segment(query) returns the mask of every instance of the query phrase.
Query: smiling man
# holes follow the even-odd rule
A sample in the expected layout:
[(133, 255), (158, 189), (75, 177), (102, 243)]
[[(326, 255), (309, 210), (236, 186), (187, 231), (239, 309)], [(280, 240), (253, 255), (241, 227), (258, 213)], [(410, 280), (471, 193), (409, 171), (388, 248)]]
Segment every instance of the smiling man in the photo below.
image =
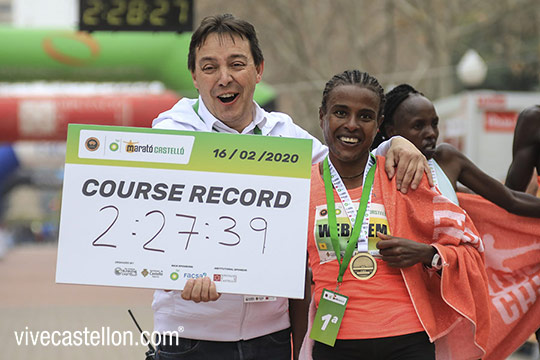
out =
[(216, 33), (208, 35), (203, 46), (199, 49), (195, 68), (191, 69), (194, 85), (198, 89), (202, 99), (210, 113), (236, 131), (241, 132), (252, 121), (253, 99), (256, 84), (260, 82), (264, 66), (262, 61), (256, 61), (251, 55), (249, 43), (236, 35), (220, 35)]
[[(181, 337), (161, 336), (162, 343), (157, 347), (156, 360), (181, 359), (291, 359), (291, 330), (292, 326), (295, 359), (300, 346), (307, 323), (307, 304), (299, 300), (276, 298), (259, 300), (239, 295), (217, 294), (215, 283), (208, 278), (189, 279), (182, 292), (156, 290), (153, 303), (155, 332), (163, 333), (182, 329)], [(229, 133), (252, 134), (313, 139), (312, 162), (322, 162), (328, 151), (319, 141), (294, 123), (288, 115), (276, 112), (266, 112), (253, 99), (256, 84), (261, 81), (264, 65), (264, 60), (253, 25), (228, 14), (214, 16), (206, 17), (192, 35), (188, 57), (188, 67), (192, 74), (193, 82), (199, 93), (198, 99), (183, 98), (171, 109), (159, 115), (153, 122), (153, 128)], [(413, 189), (419, 184), (424, 171), (428, 169), (425, 159), (415, 147), (403, 138), (386, 144), (378, 153), (383, 155), (387, 148), (387, 172), (391, 178), (395, 173), (404, 193), (410, 184)]]

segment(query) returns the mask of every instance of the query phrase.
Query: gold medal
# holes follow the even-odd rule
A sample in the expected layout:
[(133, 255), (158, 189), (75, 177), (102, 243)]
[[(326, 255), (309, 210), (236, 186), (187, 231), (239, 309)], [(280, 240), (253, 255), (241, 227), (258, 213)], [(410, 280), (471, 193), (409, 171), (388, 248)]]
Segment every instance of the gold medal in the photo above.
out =
[(374, 276), (377, 270), (377, 265), (376, 260), (369, 253), (365, 253), (361, 252), (363, 253), (359, 253), (352, 258), (349, 265), (350, 271), (354, 277), (360, 280), (367, 280)]

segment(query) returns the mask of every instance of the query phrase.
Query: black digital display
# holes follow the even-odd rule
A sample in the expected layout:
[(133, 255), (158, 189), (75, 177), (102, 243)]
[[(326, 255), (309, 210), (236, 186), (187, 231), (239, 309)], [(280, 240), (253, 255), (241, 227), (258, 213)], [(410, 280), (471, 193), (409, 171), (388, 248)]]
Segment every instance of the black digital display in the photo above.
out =
[(193, 0), (80, 0), (79, 23), (79, 30), (86, 31), (173, 31), (178, 32), (191, 31), (193, 28)]

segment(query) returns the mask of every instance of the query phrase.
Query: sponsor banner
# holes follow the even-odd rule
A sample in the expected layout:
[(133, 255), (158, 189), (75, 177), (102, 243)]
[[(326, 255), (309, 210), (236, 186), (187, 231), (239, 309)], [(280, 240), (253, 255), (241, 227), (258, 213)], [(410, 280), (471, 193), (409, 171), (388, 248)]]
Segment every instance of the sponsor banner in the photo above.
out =
[(477, 100), (477, 104), (478, 108), (485, 109), (491, 108), (492, 109), (505, 109), (507, 106), (507, 96), (504, 94), (486, 94), (478, 96)]
[(513, 133), (515, 127), (517, 122), (518, 113), (513, 111), (485, 111), (485, 121), (484, 126), (486, 131), (504, 132), (508, 132)]
[(259, 136), (191, 132), (157, 131), (150, 129), (70, 125), (68, 136), (61, 214), (56, 281), (62, 283), (139, 287), (161, 289), (182, 289), (187, 280), (205, 277), (212, 279), (220, 292), (260, 296), (303, 297), (311, 163), (311, 140), (265, 137), (263, 142)]

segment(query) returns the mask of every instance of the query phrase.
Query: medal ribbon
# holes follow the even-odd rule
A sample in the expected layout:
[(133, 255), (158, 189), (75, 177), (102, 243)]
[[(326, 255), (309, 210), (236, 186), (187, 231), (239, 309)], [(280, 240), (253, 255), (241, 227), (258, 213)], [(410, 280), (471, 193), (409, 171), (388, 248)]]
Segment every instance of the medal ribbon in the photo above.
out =
[[(346, 188), (339, 174), (333, 165), (330, 159), (328, 159), (329, 167), (332, 183), (337, 192), (353, 229), (356, 222), (357, 216), (357, 212)], [(359, 252), (368, 252), (368, 236), (371, 202), (372, 192), (372, 188), (371, 186), (366, 208), (363, 214), (363, 218), (357, 243)], [(375, 163), (375, 158), (370, 156), (366, 165), (364, 172), (363, 183), (365, 183), (367, 174), (371, 168)]]
[(434, 159), (433, 158), (428, 160), (428, 164), (430, 169), (434, 185), (434, 186), (438, 188), (438, 181), (436, 172), (434, 163)]
[[(368, 247), (367, 236), (367, 229), (369, 225), (369, 212), (366, 211), (370, 201), (374, 179), (376, 164), (376, 160), (373, 154), (370, 153), (370, 158), (368, 159), (364, 173), (362, 193), (358, 212), (354, 215), (354, 209), (348, 193), (343, 183), (341, 178), (331, 163), (328, 155), (323, 162), (323, 178), (327, 203), (328, 219), (331, 241), (340, 268), (337, 280), (339, 285), (351, 259), (356, 244), (357, 242), (360, 250), (360, 242), (359, 238), (361, 229), (365, 227), (365, 239), (362, 239), (362, 247), (363, 251), (367, 251)], [(341, 260), (341, 250), (337, 230), (337, 220), (332, 185), (333, 184), (339, 196), (344, 208), (352, 207), (352, 212), (346, 211), (351, 221), (353, 228), (351, 235), (348, 241), (343, 260)], [(331, 165), (334, 173), (331, 174), (330, 167)], [(362, 222), (357, 221), (362, 217)], [(357, 224), (361, 224), (361, 226), (354, 226)], [(334, 179), (338, 180), (335, 184)], [(354, 222), (353, 220), (351, 216), (354, 216)], [(365, 173), (368, 170), (367, 176)]]

